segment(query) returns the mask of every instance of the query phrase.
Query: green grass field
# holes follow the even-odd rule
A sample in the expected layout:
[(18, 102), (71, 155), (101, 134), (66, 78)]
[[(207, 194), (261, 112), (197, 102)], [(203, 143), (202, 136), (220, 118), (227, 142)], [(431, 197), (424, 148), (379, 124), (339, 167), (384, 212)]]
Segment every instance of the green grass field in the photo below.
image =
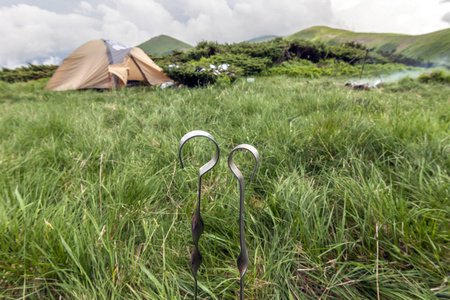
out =
[(43, 90), (46, 80), (33, 82), (19, 89), (22, 84), (0, 83), (0, 299), (192, 299), (194, 281), (190, 271), (190, 252), (193, 247), (190, 225), (195, 206), (198, 168), (212, 157), (214, 146), (205, 139), (190, 140), (182, 153), (187, 168), (181, 169), (177, 154), (180, 137), (192, 130), (205, 130), (212, 134), (221, 147), (221, 157), (218, 165), (203, 178), (202, 212), (205, 228), (199, 247), (205, 259), (198, 273), (200, 299), (238, 299), (239, 277), (236, 262), (239, 251), (238, 222), (238, 186), (226, 163), (228, 154), (237, 144), (247, 143), (257, 147), (261, 156), (261, 163), (253, 181), (248, 181), (254, 162), (250, 153), (236, 153), (233, 159), (246, 177), (246, 237), (250, 260), (246, 278), (245, 299), (449, 299), (450, 139), (449, 86), (405, 81), (369, 91), (357, 91), (346, 88), (343, 80), (331, 78), (306, 80), (292, 77), (256, 77), (253, 83), (240, 79), (233, 84), (191, 89), (164, 89), (139, 87), (109, 92), (87, 91), (52, 92)]

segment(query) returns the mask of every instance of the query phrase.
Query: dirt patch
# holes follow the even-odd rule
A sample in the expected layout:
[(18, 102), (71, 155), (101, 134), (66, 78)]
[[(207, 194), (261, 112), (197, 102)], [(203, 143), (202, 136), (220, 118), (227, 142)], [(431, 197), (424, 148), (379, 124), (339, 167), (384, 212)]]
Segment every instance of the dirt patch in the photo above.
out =
[(405, 42), (400, 43), (396, 50), (397, 52), (402, 50), (404, 49), (413, 43), (414, 43), (415, 39), (410, 39), (408, 40), (403, 41)]
[(368, 38), (359, 38), (354, 40), (355, 42), (369, 46), (375, 43), (375, 44), (377, 43), (374, 39)]

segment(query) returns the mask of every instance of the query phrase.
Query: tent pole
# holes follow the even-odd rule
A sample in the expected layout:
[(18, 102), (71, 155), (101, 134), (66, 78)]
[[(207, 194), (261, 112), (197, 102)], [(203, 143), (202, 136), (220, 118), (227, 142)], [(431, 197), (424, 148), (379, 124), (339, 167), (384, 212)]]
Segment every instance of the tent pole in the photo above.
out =
[(368, 48), (366, 51), (366, 54), (364, 58), (363, 65), (361, 71), (359, 80), (361, 80), (363, 74), (366, 61), (368, 52), (369, 52)]
[(380, 80), (381, 83), (382, 81), (381, 76), (376, 65), (373, 57), (371, 53), (370, 54), (370, 55), (372, 62), (374, 65), (378, 76)]
[(347, 63), (350, 64), (354, 61), (365, 52), (363, 51), (360, 53), (350, 61)]
[[(350, 64), (354, 61), (360, 56), (364, 53), (364, 51), (358, 54), (358, 55), (348, 62), (347, 63), (348, 65), (352, 65)], [(339, 71), (341, 71), (342, 68), (338, 69), (335, 73)], [(345, 61), (344, 62), (345, 64)]]
[(130, 55), (131, 60), (132, 60), (138, 69), (141, 73), (141, 74), (146, 81), (149, 85), (152, 85), (148, 79), (145, 75), (145, 74), (142, 70), (140, 66), (138, 65), (136, 61), (132, 55)]
[(111, 79), (109, 71), (108, 73), (108, 89), (111, 94)]

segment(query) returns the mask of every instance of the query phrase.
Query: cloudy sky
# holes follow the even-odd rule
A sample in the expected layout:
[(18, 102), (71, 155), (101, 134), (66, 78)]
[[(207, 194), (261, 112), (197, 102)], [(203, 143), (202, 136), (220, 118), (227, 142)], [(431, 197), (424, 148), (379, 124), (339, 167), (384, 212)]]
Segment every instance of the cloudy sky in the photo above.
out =
[(423, 34), (450, 27), (450, 0), (92, 0), (88, 1), (70, 0), (0, 0), (0, 66), (11, 68), (28, 63), (58, 64), (72, 51), (87, 41), (100, 38), (114, 40), (129, 46), (134, 46), (160, 34), (166, 34), (193, 45), (203, 40), (232, 43), (267, 35), (287, 36), (308, 27), (321, 25), (362, 32), (383, 32), (413, 34)]

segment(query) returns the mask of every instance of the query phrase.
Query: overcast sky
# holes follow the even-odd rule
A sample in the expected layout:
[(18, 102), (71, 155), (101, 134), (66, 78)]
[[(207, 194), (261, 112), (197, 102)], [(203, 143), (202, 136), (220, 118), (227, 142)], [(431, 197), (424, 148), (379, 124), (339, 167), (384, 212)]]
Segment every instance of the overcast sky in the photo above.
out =
[(86, 42), (95, 39), (110, 39), (130, 46), (134, 46), (163, 33), (194, 45), (203, 40), (232, 43), (247, 40), (265, 35), (287, 36), (308, 27), (321, 25), (361, 32), (382, 32), (412, 34), (422, 34), (448, 28), (450, 24), (450, 0), (93, 0), (89, 1), (67, 0), (0, 0), (0, 66), (11, 68), (28, 63), (58, 64), (71, 52)]

